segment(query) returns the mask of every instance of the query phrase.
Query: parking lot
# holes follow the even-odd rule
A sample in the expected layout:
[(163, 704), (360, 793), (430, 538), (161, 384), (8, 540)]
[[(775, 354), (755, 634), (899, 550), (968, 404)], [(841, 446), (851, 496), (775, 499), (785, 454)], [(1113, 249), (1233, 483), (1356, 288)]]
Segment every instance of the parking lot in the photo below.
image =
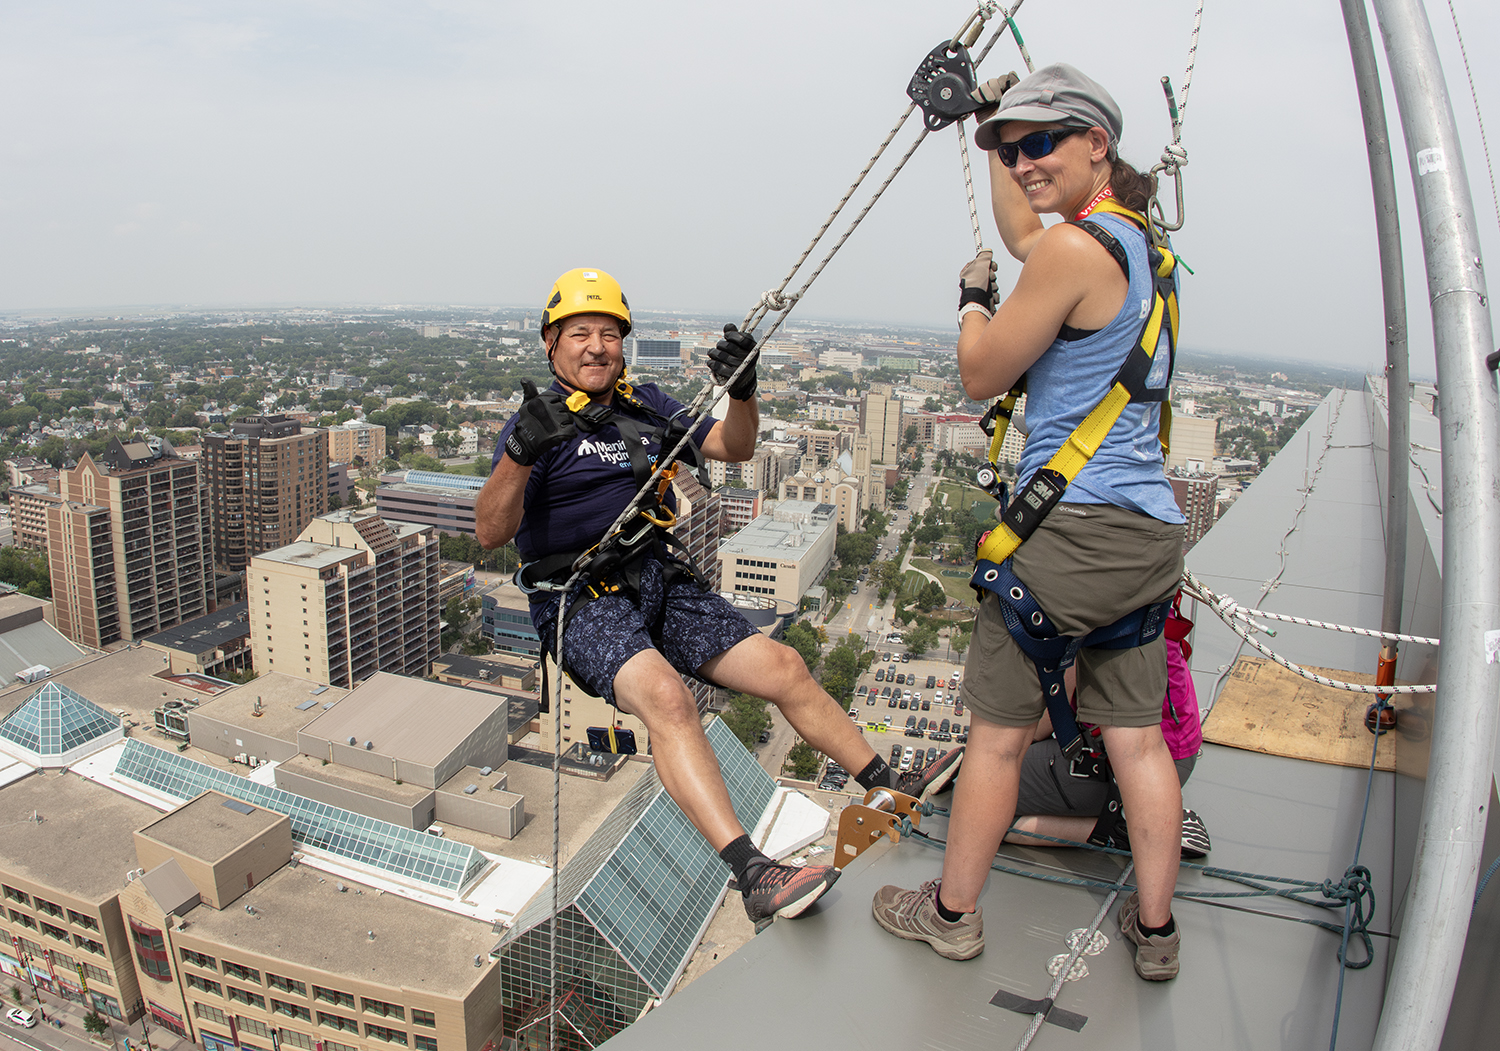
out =
[[(927, 760), (927, 753), (934, 748), (937, 756), (967, 739), (968, 715), (962, 708), (956, 683), (961, 684), (962, 670), (955, 662), (927, 657), (913, 658), (899, 651), (899, 645), (883, 646), (879, 658), (857, 682), (852, 710), (867, 733), (889, 735), (889, 743), (883, 746), (872, 737), (871, 744), (896, 767), (906, 761), (918, 770)], [(913, 748), (911, 760), (904, 760), (907, 745)]]

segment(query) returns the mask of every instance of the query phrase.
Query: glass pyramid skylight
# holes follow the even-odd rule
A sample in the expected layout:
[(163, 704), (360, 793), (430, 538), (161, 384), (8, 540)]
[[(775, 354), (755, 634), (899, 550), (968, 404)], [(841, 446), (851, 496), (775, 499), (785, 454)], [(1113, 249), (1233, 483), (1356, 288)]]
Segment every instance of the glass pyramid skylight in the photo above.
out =
[(41, 757), (62, 757), (91, 742), (110, 735), (119, 736), (122, 721), (64, 685), (49, 681), (0, 723), (0, 737)]

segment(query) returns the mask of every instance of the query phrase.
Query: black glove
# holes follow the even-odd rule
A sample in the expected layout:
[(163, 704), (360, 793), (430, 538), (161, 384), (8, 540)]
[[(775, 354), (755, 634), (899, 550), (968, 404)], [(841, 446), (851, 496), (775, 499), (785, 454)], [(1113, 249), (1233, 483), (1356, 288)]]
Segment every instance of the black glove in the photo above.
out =
[(505, 440), (506, 454), (520, 466), (531, 466), (547, 450), (577, 435), (576, 426), (561, 394), (550, 389), (539, 393), (534, 383), (529, 380), (522, 380), (523, 403), (515, 418), (515, 426)]
[(735, 400), (746, 401), (754, 397), (757, 387), (756, 362), (759, 356), (753, 334), (738, 331), (735, 325), (727, 324), (724, 328), (724, 336), (708, 354), (710, 370), (717, 383), (726, 383), (742, 363), (748, 360), (750, 364), (727, 393)]
[(985, 249), (962, 269), (959, 282), (961, 291), (958, 316), (960, 328), (966, 313), (978, 311), (988, 319), (994, 316), (997, 294), (995, 277), (996, 269), (991, 250)]

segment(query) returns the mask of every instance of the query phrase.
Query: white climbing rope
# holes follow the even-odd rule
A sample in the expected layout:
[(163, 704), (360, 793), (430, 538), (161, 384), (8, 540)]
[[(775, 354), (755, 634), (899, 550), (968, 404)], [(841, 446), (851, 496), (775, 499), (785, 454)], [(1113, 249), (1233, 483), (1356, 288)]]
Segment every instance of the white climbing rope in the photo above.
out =
[(1280, 614), (1272, 614), (1241, 606), (1232, 599), (1214, 592), (1190, 573), (1186, 573), (1184, 590), (1204, 603), (1240, 638), (1276, 664), (1304, 678), (1324, 686), (1355, 693), (1388, 695), (1430, 693), (1437, 689), (1433, 684), (1383, 686), (1351, 683), (1319, 675), (1285, 658), (1254, 638), (1252, 632), (1256, 625), (1244, 626), (1251, 617), (1260, 617), (1384, 639), (1390, 639), (1436, 646), (1440, 640), (1415, 636), (1393, 635), (1367, 629), (1334, 624)]
[[(792, 307), (806, 292), (865, 217), (928, 134), (925, 127), (841, 236), (795, 293), (786, 293), (787, 288), (917, 107), (914, 101), (906, 107), (888, 133), (775, 289), (763, 293), (756, 305), (745, 316), (740, 327), (749, 332), (773, 311), (781, 314), (760, 338), (762, 343), (778, 330)], [(977, 20), (981, 25), (993, 18), (1003, 18), (1005, 24), (993, 33), (972, 63), (977, 68), (1006, 31), (1011, 31), (1030, 71), (1031, 62), (1019, 32), (1014, 26), (1013, 17), (1026, 0), (1018, 0), (1010, 9), (1001, 9), (993, 2), (980, 2), (951, 39), (957, 41)], [(973, 223), (978, 226), (977, 212)]]
[[(1189, 572), (1184, 575), (1187, 593), (1213, 607), (1221, 618), (1232, 617), (1249, 621), (1253, 618), (1271, 620), (1391, 641), (1405, 642), (1436, 647), (1441, 645), (1440, 639), (1395, 633), (1388, 633), (1373, 629), (1345, 625), (1256, 609), (1243, 606), (1228, 596), (1220, 596)], [(1251, 625), (1266, 633), (1274, 635), (1274, 631), (1255, 625)]]
[(978, 214), (972, 174), (967, 144), (966, 123), (964, 119), (959, 119), (955, 124), (959, 138), (961, 160), (969, 213), (975, 245), (976, 257), (983, 249), (982, 234)]

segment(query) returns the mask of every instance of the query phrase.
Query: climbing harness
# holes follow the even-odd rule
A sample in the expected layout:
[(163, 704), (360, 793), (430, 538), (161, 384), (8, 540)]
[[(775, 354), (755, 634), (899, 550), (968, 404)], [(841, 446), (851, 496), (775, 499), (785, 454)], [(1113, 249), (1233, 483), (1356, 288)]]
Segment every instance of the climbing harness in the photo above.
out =
[[(985, 587), (996, 578), (986, 576), (990, 568), (1004, 561), (1031, 535), (1063, 495), (1065, 488), (1095, 454), (1127, 405), (1135, 401), (1162, 404), (1159, 436), (1165, 450), (1170, 440), (1170, 411), (1167, 394), (1174, 364), (1179, 319), (1174, 272), (1177, 260), (1169, 248), (1153, 245), (1147, 240), (1147, 256), (1153, 283), (1152, 300), (1136, 340), (1102, 400), (1081, 421), (1043, 468), (1037, 471), (1006, 508), (997, 527), (980, 543), (973, 583)], [(990, 463), (995, 464), (1016, 402), (1025, 391), (1024, 378), (984, 417), (991, 429)], [(1097, 223), (1085, 220), (1071, 223), (1091, 234), (1115, 259), (1129, 280), (1129, 265), (1122, 245)], [(1162, 335), (1167, 339), (1168, 366), (1167, 384), (1155, 389), (1145, 386)], [(1149, 225), (1146, 218), (1106, 197), (1094, 210), (1119, 215), (1145, 230)]]
[[(985, 590), (995, 594), (1010, 634), (1034, 664), (1063, 754), (1071, 760), (1083, 743), (1063, 686), (1063, 675), (1083, 646), (1117, 649), (1148, 645), (1160, 635), (1171, 600), (1146, 606), (1081, 638), (1060, 635), (1027, 587), (1011, 570), (1011, 557), (1061, 499), (1066, 488), (1096, 452), (1129, 403), (1159, 403), (1162, 407), (1159, 437), (1165, 450), (1170, 436), (1170, 412), (1167, 394), (1174, 362), (1178, 323), (1174, 256), (1168, 247), (1159, 247), (1146, 238), (1146, 251), (1153, 278), (1152, 301), (1133, 346), (1110, 384), (1109, 391), (1008, 504), (997, 527), (979, 542), (971, 584), (982, 601)], [(981, 423), (991, 438), (990, 467), (979, 480), (1000, 486), (994, 466), (1017, 400), (1024, 391), (1024, 379), (988, 412)], [(1131, 270), (1124, 246), (1100, 224), (1084, 218), (1072, 223), (1092, 235), (1120, 266), (1128, 282)], [(1167, 384), (1154, 388), (1146, 385), (1163, 334), (1167, 345)], [(1106, 197), (1096, 202), (1093, 210), (1121, 215), (1145, 231), (1149, 220)]]

